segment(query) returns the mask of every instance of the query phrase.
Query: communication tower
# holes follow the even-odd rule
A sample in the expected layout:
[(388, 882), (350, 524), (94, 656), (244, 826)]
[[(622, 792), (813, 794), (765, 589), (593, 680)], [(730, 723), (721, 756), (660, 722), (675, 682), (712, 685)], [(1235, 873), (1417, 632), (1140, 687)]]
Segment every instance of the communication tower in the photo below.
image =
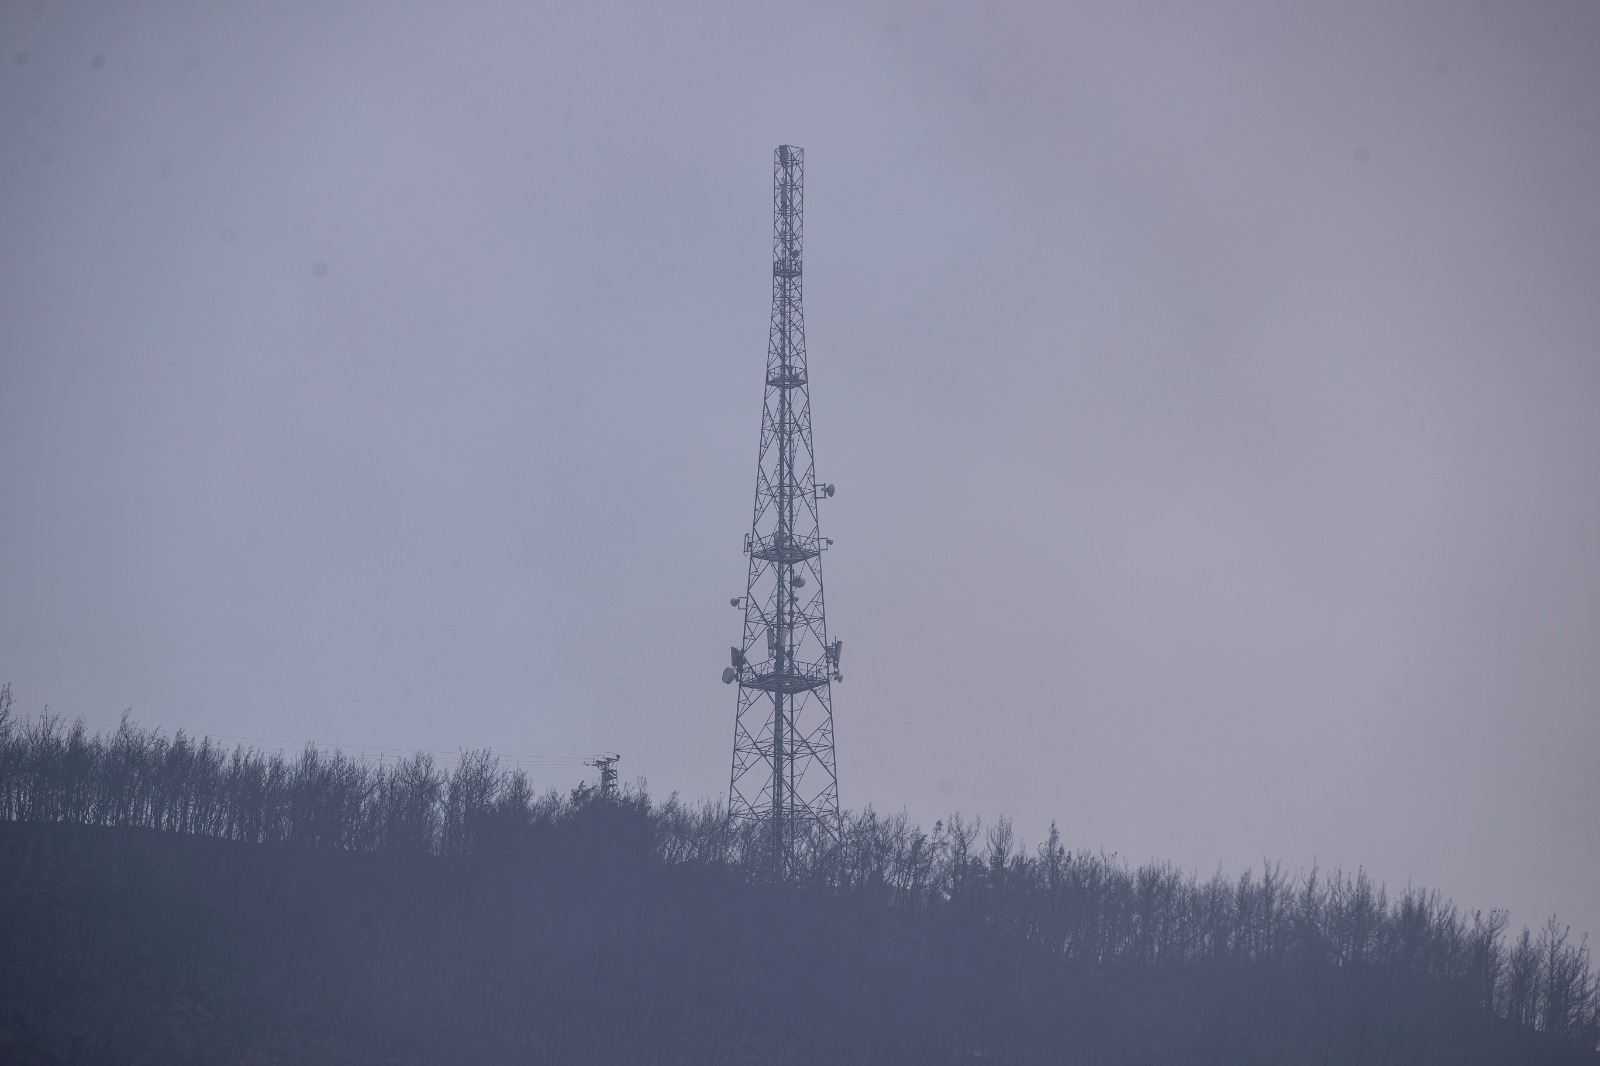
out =
[(819, 500), (834, 495), (834, 486), (816, 481), (802, 303), (803, 150), (781, 145), (774, 155), (773, 291), (754, 513), (744, 546), (749, 560), (746, 593), (730, 602), (744, 611), (743, 636), (722, 676), (725, 683), (738, 685), (728, 816), (736, 826), (752, 826), (770, 855), (775, 877), (787, 877), (807, 850), (840, 834), (840, 824), (830, 683), (840, 681), (841, 640), (829, 640), (825, 617), (821, 558), (831, 541), (820, 536)]

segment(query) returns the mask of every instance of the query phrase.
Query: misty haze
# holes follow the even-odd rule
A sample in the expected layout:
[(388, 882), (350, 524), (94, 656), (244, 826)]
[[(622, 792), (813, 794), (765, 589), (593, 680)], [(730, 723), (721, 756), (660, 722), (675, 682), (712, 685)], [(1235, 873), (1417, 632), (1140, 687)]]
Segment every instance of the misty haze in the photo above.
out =
[(0, 15), (0, 1063), (1600, 1063), (1600, 830), (1600, 8), (1588, 0), (1354, 3), (384, 3), (100, 4), (15, 0)]

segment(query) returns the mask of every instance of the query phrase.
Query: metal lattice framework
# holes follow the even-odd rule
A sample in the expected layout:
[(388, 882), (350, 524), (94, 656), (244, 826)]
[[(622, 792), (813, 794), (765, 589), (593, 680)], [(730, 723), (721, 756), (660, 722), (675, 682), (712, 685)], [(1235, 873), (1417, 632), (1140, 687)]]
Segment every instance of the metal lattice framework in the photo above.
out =
[(802, 304), (803, 151), (782, 145), (774, 156), (773, 295), (754, 513), (745, 548), (749, 559), (746, 595), (732, 602), (744, 609), (743, 637), (723, 680), (739, 684), (728, 813), (735, 826), (754, 830), (772, 857), (773, 869), (780, 878), (794, 869), (803, 849), (839, 835), (840, 823), (830, 682), (839, 681), (840, 641), (829, 642), (825, 617), (821, 557), (831, 541), (821, 538), (817, 502), (834, 488), (816, 482)]

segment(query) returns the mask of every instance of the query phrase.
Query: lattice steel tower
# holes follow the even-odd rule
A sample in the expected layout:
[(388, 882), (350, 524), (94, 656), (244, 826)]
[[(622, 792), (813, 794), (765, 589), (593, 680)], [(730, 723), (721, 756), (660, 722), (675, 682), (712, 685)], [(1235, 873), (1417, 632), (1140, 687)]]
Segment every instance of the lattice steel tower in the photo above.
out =
[(833, 495), (833, 486), (816, 482), (802, 307), (802, 230), (803, 152), (798, 147), (779, 146), (774, 159), (773, 292), (754, 515), (744, 546), (749, 559), (746, 594), (731, 601), (744, 609), (743, 638), (722, 678), (738, 687), (729, 805), (730, 820), (756, 830), (778, 877), (786, 876), (808, 848), (838, 836), (840, 826), (830, 682), (843, 680), (839, 670), (842, 641), (829, 642), (825, 619), (821, 555), (830, 542), (819, 535), (818, 500)]

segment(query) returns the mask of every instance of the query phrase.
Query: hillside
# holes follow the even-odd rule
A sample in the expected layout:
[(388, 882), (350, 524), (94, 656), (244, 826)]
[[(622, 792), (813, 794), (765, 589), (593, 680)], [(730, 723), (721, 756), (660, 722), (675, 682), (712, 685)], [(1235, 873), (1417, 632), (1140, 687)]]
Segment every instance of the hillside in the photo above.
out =
[(763, 878), (757, 841), (728, 835), (716, 807), (653, 801), (638, 790), (610, 800), (587, 791), (539, 796), (481, 752), (446, 774), (422, 757), (381, 767), (311, 749), (291, 758), (160, 736), (132, 725), (102, 737), (47, 720), (0, 723), (0, 1059), (7, 1062), (696, 1063), (1600, 1063), (1595, 986), (1586, 949), (1554, 924), (1507, 940), (1504, 914), (1465, 914), (1435, 894), (1413, 890), (1393, 900), (1363, 875), (1263, 873), (1203, 882), (1162, 865), (1133, 869), (1112, 858), (1067, 850), (1057, 836), (1024, 853), (1003, 821), (985, 832), (956, 817), (923, 834), (902, 817), (851, 816), (842, 844), (816, 847), (809, 867), (783, 885)]

